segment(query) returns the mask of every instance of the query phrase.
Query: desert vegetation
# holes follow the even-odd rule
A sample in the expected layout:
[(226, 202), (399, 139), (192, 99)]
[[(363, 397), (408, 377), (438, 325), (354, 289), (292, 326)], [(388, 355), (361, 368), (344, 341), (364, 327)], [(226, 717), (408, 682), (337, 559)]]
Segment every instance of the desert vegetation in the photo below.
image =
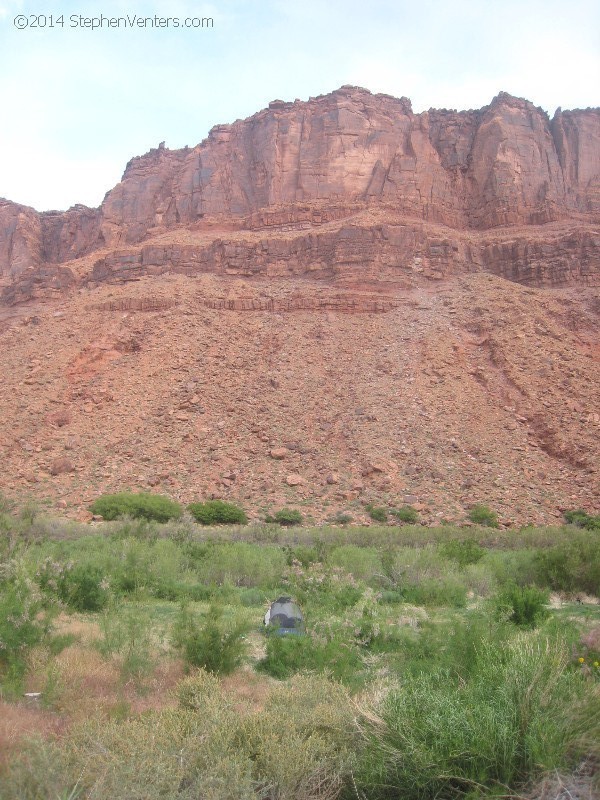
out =
[[(578, 775), (593, 790), (600, 750), (600, 555), (598, 529), (576, 517), (555, 528), (500, 529), (489, 525), (423, 527), (404, 509), (394, 525), (299, 527), (287, 514), (273, 523), (225, 524), (222, 518), (209, 523), (182, 509), (164, 521), (125, 509), (126, 516), (99, 522), (91, 526), (49, 518), (33, 505), (17, 508), (3, 500), (0, 523), (0, 797), (34, 800), (50, 798), (301, 798), (416, 799), (531, 795), (547, 776)], [(266, 635), (261, 621), (269, 602), (282, 593), (292, 595), (306, 614), (306, 636)]]

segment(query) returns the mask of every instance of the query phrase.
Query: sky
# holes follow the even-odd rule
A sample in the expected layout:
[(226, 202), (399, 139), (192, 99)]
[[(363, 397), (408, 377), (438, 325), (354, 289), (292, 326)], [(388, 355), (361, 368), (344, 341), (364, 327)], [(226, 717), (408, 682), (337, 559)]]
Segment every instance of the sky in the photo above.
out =
[[(596, 0), (349, 0), (237, 0), (150, 2), (67, 2), (59, 0), (0, 0), (0, 196), (41, 210), (65, 209), (79, 202), (94, 207), (121, 178), (127, 161), (164, 141), (169, 149), (198, 144), (213, 126), (250, 116), (275, 99), (291, 101), (327, 93), (347, 83), (374, 91), (411, 98), (415, 112), (433, 108), (469, 109), (487, 105), (500, 90), (528, 99), (552, 115), (556, 108), (583, 108), (600, 105), (600, 3)], [(154, 18), (179, 18), (181, 27), (140, 27), (134, 18)], [(119, 27), (88, 27), (100, 17), (123, 19)], [(197, 27), (184, 27), (190, 18)]]

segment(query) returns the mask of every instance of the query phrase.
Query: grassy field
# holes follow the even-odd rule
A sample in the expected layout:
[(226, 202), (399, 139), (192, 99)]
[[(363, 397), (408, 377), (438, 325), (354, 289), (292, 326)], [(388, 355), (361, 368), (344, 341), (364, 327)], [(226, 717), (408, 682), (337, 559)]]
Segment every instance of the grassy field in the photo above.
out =
[[(0, 799), (81, 798), (248, 798), (307, 800), (314, 798), (436, 798), (534, 795), (543, 780), (576, 774), (593, 797), (600, 753), (600, 533), (571, 526), (504, 530), (476, 526), (427, 528), (417, 525), (374, 525), (367, 527), (284, 528), (271, 524), (203, 528), (188, 517), (163, 524), (127, 519), (90, 526), (49, 519), (30, 508), (15, 510), (5, 505), (0, 517)], [(266, 636), (261, 622), (268, 603), (282, 593), (294, 596), (306, 615), (307, 636)]]

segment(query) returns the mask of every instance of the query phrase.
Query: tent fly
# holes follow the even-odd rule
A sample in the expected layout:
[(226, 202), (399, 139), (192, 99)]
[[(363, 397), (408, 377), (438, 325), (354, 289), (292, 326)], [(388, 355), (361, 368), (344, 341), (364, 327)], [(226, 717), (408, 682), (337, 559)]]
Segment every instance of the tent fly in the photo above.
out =
[(277, 635), (300, 634), (304, 634), (304, 619), (301, 611), (298, 605), (289, 596), (282, 596), (272, 603), (264, 618), (264, 623), (268, 631), (271, 631)]

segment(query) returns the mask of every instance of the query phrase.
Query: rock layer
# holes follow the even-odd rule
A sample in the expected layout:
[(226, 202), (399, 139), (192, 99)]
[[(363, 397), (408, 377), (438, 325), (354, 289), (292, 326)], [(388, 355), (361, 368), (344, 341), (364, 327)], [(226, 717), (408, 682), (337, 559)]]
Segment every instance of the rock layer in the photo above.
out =
[(65, 265), (43, 265), (26, 269), (12, 279), (0, 293), (2, 303), (11, 306), (31, 300), (52, 297), (76, 286), (96, 286), (106, 283), (125, 283), (166, 273), (177, 273), (194, 277), (209, 273), (224, 277), (303, 278), (352, 289), (368, 286), (382, 294), (412, 288), (424, 281), (440, 281), (463, 274), (489, 272), (515, 282), (534, 287), (595, 286), (600, 285), (600, 229), (580, 223), (556, 223), (538, 227), (504, 228), (477, 234), (421, 223), (372, 222), (366, 214), (363, 219), (320, 230), (289, 230), (289, 226), (273, 226), (269, 233), (213, 238), (204, 236), (192, 244), (189, 237), (163, 236), (146, 244), (106, 251), (103, 257), (88, 259), (83, 270)]
[(140, 277), (169, 271), (192, 275), (209, 272), (224, 275), (282, 277), (304, 276), (330, 279), (342, 284), (368, 281), (379, 282), (382, 287), (402, 288), (413, 285), (419, 276), (434, 279), (447, 278), (454, 274), (484, 270), (527, 285), (556, 286), (572, 283), (593, 284), (600, 282), (600, 231), (554, 229), (546, 230), (541, 238), (535, 240), (523, 233), (474, 239), (458, 234), (441, 235), (422, 226), (385, 224), (372, 226), (345, 226), (333, 232), (310, 234), (284, 239), (275, 236), (257, 241), (230, 241), (219, 239), (205, 247), (190, 245), (148, 245), (136, 250), (115, 251), (95, 263), (90, 279), (94, 282), (126, 282)]

